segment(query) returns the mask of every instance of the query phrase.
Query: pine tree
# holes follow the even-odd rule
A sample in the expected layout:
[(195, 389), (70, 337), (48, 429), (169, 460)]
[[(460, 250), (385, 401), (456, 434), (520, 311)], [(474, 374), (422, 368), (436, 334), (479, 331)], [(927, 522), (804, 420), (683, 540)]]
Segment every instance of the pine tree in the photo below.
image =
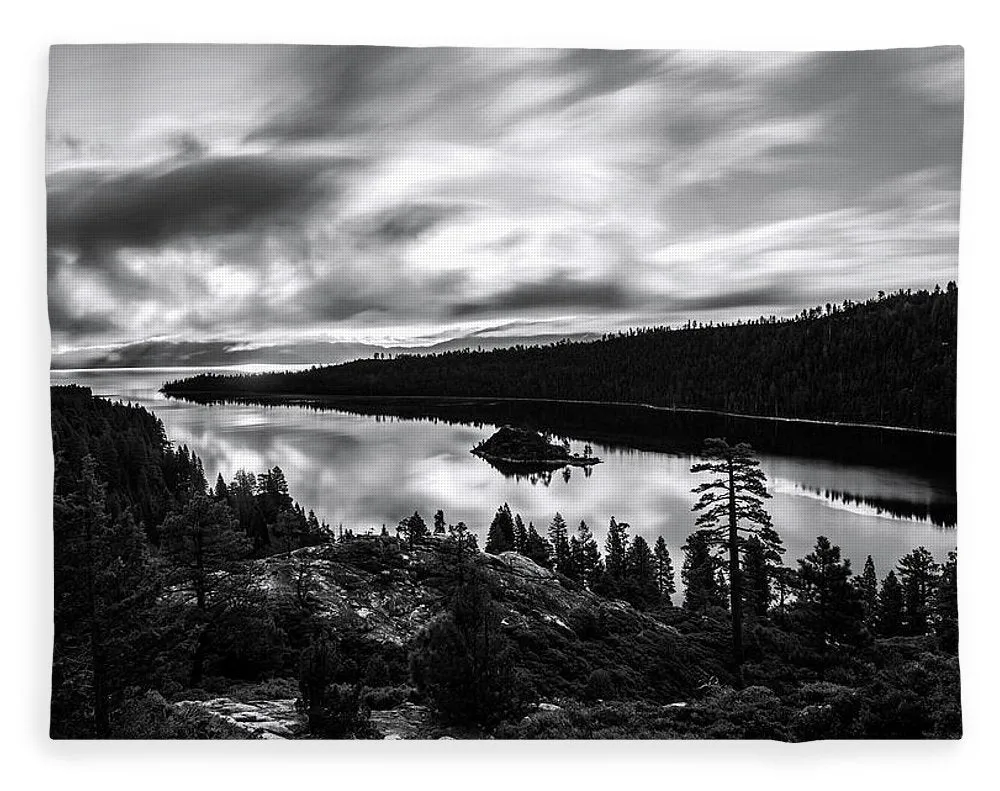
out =
[(890, 571), (883, 582), (879, 598), (879, 606), (877, 622), (878, 633), (885, 637), (892, 637), (902, 633), (904, 622), (904, 596), (902, 587), (899, 583), (894, 571)]
[(676, 592), (675, 573), (670, 555), (665, 541), (661, 534), (657, 539), (654, 545), (655, 575), (656, 584), (661, 596), (662, 602), (668, 605), (672, 604), (671, 596)]
[(929, 551), (922, 545), (901, 559), (897, 568), (904, 593), (904, 615), (906, 631), (912, 635), (920, 635), (929, 632), (931, 611), (935, 590), (939, 579), (940, 568)]
[(861, 602), (865, 626), (874, 632), (878, 616), (879, 605), (878, 600), (878, 580), (872, 555), (868, 555), (861, 575), (854, 578), (853, 582), (858, 592)]
[(850, 561), (841, 557), (840, 547), (834, 545), (824, 536), (819, 536), (814, 550), (803, 559), (799, 559), (798, 582), (798, 606), (805, 615), (805, 626), (818, 635), (824, 643), (829, 639), (843, 639), (857, 636), (862, 613), (860, 600), (856, 590), (850, 581), (851, 574)]
[(771, 573), (768, 566), (765, 547), (756, 536), (751, 536), (744, 541), (742, 564), (744, 608), (746, 612), (756, 617), (763, 618), (767, 616), (772, 598), (771, 587)]
[[(121, 702), (128, 686), (145, 682), (151, 669), (152, 651), (147, 638), (153, 626), (151, 620), (162, 585), (159, 571), (149, 556), (146, 537), (127, 511), (116, 519), (108, 517), (105, 485), (98, 481), (95, 460), (88, 454), (81, 460), (79, 488), (73, 493), (55, 497), (55, 640), (53, 658), (53, 736), (85, 735), (107, 739), (111, 734), (111, 720), (114, 709)], [(82, 733), (70, 732), (74, 722), (80, 722)]]
[(613, 516), (610, 521), (608, 532), (605, 543), (605, 566), (607, 577), (613, 582), (623, 581), (626, 575), (626, 557), (628, 545), (628, 532), (630, 525), (626, 523), (618, 523)]
[(599, 549), (591, 531), (585, 521), (582, 519), (575, 535), (571, 539), (571, 552), (572, 566), (575, 577), (586, 589), (590, 590), (596, 581), (601, 565), (601, 559)]
[(514, 524), (515, 550), (521, 554), (526, 554), (528, 534), (526, 528), (520, 514), (515, 514)]
[(552, 548), (548, 541), (539, 534), (533, 524), (529, 522), (526, 541), (525, 555), (540, 566), (547, 568), (551, 567), (552, 561)]
[(193, 687), (201, 681), (204, 665), (215, 628), (227, 615), (243, 611), (247, 608), (261, 607), (260, 596), (254, 589), (251, 570), (246, 561), (250, 557), (251, 543), (240, 532), (227, 506), (202, 494), (192, 497), (179, 512), (170, 515), (163, 523), (161, 548), (167, 561), (166, 578), (173, 590), (189, 595), (194, 608), (187, 613), (185, 627), (194, 644), (189, 682)]
[(161, 548), (169, 565), (168, 578), (172, 586), (191, 595), (198, 609), (206, 610), (218, 599), (226, 598), (229, 577), (241, 569), (249, 555), (250, 547), (245, 537), (239, 534), (228, 507), (201, 494), (194, 497), (186, 503), (181, 511), (170, 515), (163, 523)]
[(639, 608), (645, 608), (659, 603), (660, 594), (656, 582), (656, 567), (654, 555), (644, 538), (637, 534), (633, 539), (626, 553), (626, 578), (625, 587), (627, 601)]
[(426, 523), (416, 510), (412, 515), (401, 520), (397, 526), (397, 534), (408, 542), (411, 547), (425, 539), (428, 532)]
[(934, 605), (935, 615), (935, 629), (941, 649), (946, 652), (952, 654), (958, 654), (959, 626), (958, 617), (957, 554), (954, 550), (948, 553), (947, 561), (943, 564), (941, 575), (938, 581)]
[(516, 547), (516, 542), (513, 517), (509, 505), (505, 504), (497, 512), (489, 528), (485, 550), (488, 554), (498, 554), (508, 551), (514, 551)]
[(553, 567), (556, 572), (566, 574), (572, 571), (572, 560), (567, 525), (561, 514), (557, 512), (550, 524), (548, 532), (549, 540), (552, 546)]
[(713, 551), (711, 534), (707, 531), (696, 531), (688, 537), (683, 549), (685, 556), (682, 566), (681, 577), (685, 587), (683, 608), (696, 612), (701, 612), (710, 607), (725, 607), (725, 599), (719, 588), (716, 572), (720, 564)]
[(446, 524), (443, 510), (439, 509), (434, 516), (433, 522), (435, 535), (444, 535), (446, 532)]
[(763, 506), (764, 500), (771, 498), (766, 488), (766, 478), (750, 446), (744, 442), (731, 447), (724, 439), (706, 438), (703, 454), (708, 461), (693, 464), (691, 473), (709, 473), (716, 477), (712, 480), (704, 482), (691, 490), (700, 496), (692, 510), (700, 512), (695, 524), (707, 532), (713, 542), (724, 547), (728, 553), (728, 579), (730, 590), (733, 660), (739, 677), (743, 659), (743, 636), (742, 623), (743, 597), (740, 562), (741, 533), (756, 536), (767, 551), (781, 553), (780, 540), (772, 527), (771, 518)]
[(223, 501), (228, 501), (228, 489), (221, 473), (218, 474), (214, 492), (216, 499)]

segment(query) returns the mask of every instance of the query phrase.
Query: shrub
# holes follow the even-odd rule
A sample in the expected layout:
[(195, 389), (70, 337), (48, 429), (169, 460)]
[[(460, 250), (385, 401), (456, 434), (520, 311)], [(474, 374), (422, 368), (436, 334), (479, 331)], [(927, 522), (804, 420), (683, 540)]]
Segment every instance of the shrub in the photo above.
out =
[(148, 692), (131, 698), (116, 712), (112, 722), (112, 739), (208, 739), (217, 740), (254, 739), (258, 737), (239, 727), (196, 706), (178, 706), (168, 703), (158, 692)]
[(449, 611), (428, 624), (415, 640), (410, 659), (412, 680), (418, 691), (428, 699), (446, 722), (486, 726), (496, 724), (518, 709), (518, 686), (515, 682), (512, 647), (501, 631), (499, 611), (493, 600), (487, 579), (479, 572), (473, 572), (456, 590)]

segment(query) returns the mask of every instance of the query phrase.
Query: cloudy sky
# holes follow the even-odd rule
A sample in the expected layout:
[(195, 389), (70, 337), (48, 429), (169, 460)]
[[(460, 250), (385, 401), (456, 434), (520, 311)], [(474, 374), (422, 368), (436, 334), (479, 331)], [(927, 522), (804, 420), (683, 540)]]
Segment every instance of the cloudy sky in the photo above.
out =
[(494, 343), (613, 331), (630, 326), (794, 313), (806, 306), (956, 280), (964, 61), (959, 48), (822, 54), (245, 46), (67, 46), (52, 49), (47, 131), (49, 305), (55, 366), (300, 361), (365, 353), (362, 343), (386, 347)]

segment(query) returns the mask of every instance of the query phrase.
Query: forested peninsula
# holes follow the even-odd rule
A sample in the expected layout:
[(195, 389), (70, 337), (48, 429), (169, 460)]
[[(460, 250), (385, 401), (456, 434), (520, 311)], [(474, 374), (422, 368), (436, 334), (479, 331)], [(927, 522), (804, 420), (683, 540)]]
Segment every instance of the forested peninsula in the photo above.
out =
[(858, 423), (948, 432), (955, 431), (958, 287), (950, 282), (945, 289), (882, 293), (864, 302), (849, 302), (813, 307), (792, 318), (767, 317), (721, 325), (690, 323), (679, 329), (664, 327), (631, 330), (589, 342), (562, 342), (545, 346), (517, 346), (489, 351), (462, 350), (439, 354), (384, 356), (295, 372), (227, 375), (207, 373), (163, 385), (166, 395), (204, 399), (310, 397), (459, 397), (519, 398), (631, 403), (772, 417)]

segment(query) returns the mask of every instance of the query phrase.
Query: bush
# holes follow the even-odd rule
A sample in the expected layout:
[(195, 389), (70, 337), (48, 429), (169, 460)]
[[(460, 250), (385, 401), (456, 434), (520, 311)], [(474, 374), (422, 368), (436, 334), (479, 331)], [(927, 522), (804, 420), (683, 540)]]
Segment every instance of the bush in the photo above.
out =
[(332, 684), (338, 670), (339, 656), (336, 643), (325, 632), (318, 632), (309, 647), (303, 651), (300, 661), (299, 689), (302, 706), (308, 717), (310, 734), (325, 738), (371, 738), (376, 735), (370, 720), (368, 710), (362, 703), (362, 685)]
[(395, 708), (409, 699), (412, 688), (404, 686), (402, 687), (388, 687), (366, 688), (362, 696), (362, 702), (364, 706), (373, 711), (383, 711)]
[(196, 706), (178, 706), (168, 703), (158, 692), (148, 692), (129, 699), (113, 716), (111, 739), (209, 739), (216, 740), (255, 739), (259, 737)]
[(486, 578), (476, 571), (456, 590), (449, 611), (428, 624), (416, 637), (410, 659), (412, 680), (418, 691), (427, 698), (444, 720), (450, 723), (489, 726), (498, 723), (518, 710), (518, 686), (515, 682), (512, 647), (501, 631), (499, 611), (494, 602)]

